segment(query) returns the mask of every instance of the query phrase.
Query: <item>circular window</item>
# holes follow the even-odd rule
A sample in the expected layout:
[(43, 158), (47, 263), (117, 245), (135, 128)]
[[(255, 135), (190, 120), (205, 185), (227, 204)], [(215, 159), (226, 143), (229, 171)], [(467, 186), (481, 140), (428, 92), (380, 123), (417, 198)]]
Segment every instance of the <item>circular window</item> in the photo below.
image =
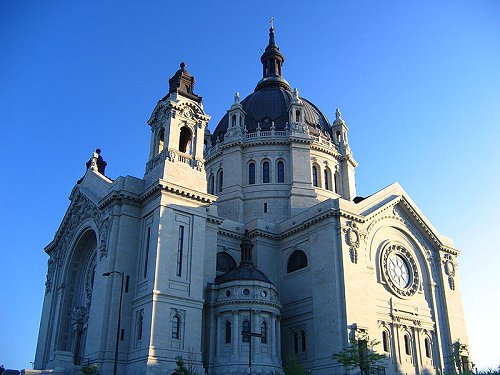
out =
[(261, 290), (261, 296), (265, 298), (265, 296), (266, 298), (268, 294), (267, 291), (263, 290), (262, 292)]
[(248, 289), (244, 289), (243, 291), (243, 295), (247, 296), (250, 295), (250, 290)]
[(226, 297), (230, 297), (231, 296), (231, 292), (232, 291), (228, 290), (226, 292)]
[(418, 289), (420, 278), (414, 258), (407, 249), (400, 245), (393, 244), (384, 249), (382, 259), (382, 268), (385, 280), (390, 289), (397, 295), (401, 297), (408, 297), (414, 295)]

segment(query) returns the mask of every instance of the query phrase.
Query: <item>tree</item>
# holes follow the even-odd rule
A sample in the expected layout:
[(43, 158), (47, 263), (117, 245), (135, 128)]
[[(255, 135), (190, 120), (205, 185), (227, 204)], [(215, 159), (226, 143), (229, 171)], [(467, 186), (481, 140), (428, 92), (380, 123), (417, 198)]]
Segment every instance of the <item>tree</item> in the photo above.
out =
[(97, 365), (95, 364), (93, 364), (89, 366), (85, 366), (80, 369), (83, 374), (88, 375), (99, 375), (99, 371)]
[(354, 339), (350, 341), (350, 342), (347, 348), (333, 355), (333, 359), (334, 359), (348, 369), (360, 368), (362, 374), (369, 374), (370, 367), (377, 365), (382, 365), (382, 362), (387, 358), (386, 355), (376, 353), (373, 347), (380, 343), (376, 340), (369, 341), (363, 340), (358, 341)]
[(198, 373), (195, 369), (194, 360), (194, 353), (190, 350), (188, 357), (187, 364), (181, 356), (176, 357), (176, 366), (175, 373), (178, 375), (198, 375)]
[(303, 375), (304, 373), (304, 369), (301, 363), (296, 356), (292, 355), (293, 356), (288, 357), (285, 364), (284, 369), (283, 367), (285, 375)]

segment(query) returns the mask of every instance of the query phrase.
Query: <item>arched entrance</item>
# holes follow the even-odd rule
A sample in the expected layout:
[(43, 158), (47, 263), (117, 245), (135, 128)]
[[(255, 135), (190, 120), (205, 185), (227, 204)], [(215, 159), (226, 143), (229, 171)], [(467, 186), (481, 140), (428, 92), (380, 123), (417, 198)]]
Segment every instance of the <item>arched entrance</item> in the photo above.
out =
[(80, 365), (83, 361), (88, 321), (95, 277), (96, 261), (97, 240), (95, 232), (91, 229), (87, 229), (80, 236), (70, 255), (70, 259), (66, 266), (64, 280), (64, 290), (62, 300), (61, 316), (58, 339), (57, 349), (73, 353), (73, 364)]

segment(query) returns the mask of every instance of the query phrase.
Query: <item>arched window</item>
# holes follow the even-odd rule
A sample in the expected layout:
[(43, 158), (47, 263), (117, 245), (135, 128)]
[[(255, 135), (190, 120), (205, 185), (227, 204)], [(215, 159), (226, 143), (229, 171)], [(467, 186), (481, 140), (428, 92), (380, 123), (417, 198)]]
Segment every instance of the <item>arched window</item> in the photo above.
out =
[(218, 173), (217, 180), (217, 192), (222, 192), (223, 184), (223, 172), (221, 169)]
[(177, 315), (173, 317), (172, 322), (172, 338), (175, 339), (179, 340), (180, 338), (180, 319)]
[(294, 332), (293, 335), (293, 343), (294, 353), (298, 353), (299, 349), (298, 348), (298, 336), (297, 332)]
[(300, 110), (297, 109), (295, 113), (295, 120), (296, 122), (300, 122), (301, 115)]
[(269, 163), (268, 161), (264, 161), (262, 165), (262, 182), (264, 183), (268, 183), (270, 182)]
[(277, 177), (278, 183), (284, 183), (284, 162), (280, 160), (280, 161), (277, 162)]
[(179, 142), (179, 151), (186, 153), (191, 154), (192, 150), (192, 135), (191, 131), (187, 126), (183, 126), (181, 129), (180, 133)]
[(304, 330), (301, 330), (302, 352), (305, 352), (306, 350), (306, 334)]
[(325, 168), (324, 173), (324, 186), (326, 190), (332, 190), (331, 173), (329, 168)]
[[(249, 320), (245, 319), (243, 322), (242, 327), (242, 332), (250, 333), (250, 325)], [(250, 336), (246, 334), (242, 334), (242, 342), (249, 342), (250, 340)]]
[(163, 127), (162, 127), (159, 132), (158, 139), (158, 153), (160, 153), (163, 151), (164, 147), (164, 143), (165, 131)]
[(231, 123), (232, 127), (236, 126), (236, 122), (237, 118), (235, 114), (232, 115), (232, 119)]
[(338, 172), (335, 172), (334, 176), (335, 192), (335, 193), (340, 194), (340, 177)]
[(214, 176), (212, 173), (209, 178), (208, 189), (209, 194), (214, 194)]
[(249, 165), (248, 170), (248, 174), (249, 184), (255, 184), (255, 163), (253, 162), (252, 161)]
[(383, 351), (385, 352), (389, 352), (389, 339), (388, 334), (386, 330), (385, 330), (383, 331), (382, 332), (382, 341)]
[(407, 334), (404, 335), (405, 355), (411, 355), (411, 343), (410, 336)]
[(306, 254), (303, 251), (299, 250), (295, 250), (291, 255), (289, 258), (287, 266), (287, 273), (288, 273), (307, 267), (308, 263)]
[(266, 344), (267, 344), (267, 326), (266, 322), (262, 322), (261, 325), (261, 343)]
[(312, 168), (312, 178), (313, 186), (318, 187), (318, 172), (317, 167), (313, 165)]
[(137, 313), (136, 328), (136, 340), (139, 341), (142, 339), (143, 329), (144, 312), (142, 309)]
[(231, 323), (228, 319), (225, 324), (225, 343), (227, 344), (231, 343), (231, 338), (232, 334), (231, 329)]
[(431, 352), (432, 352), (431, 348), (431, 344), (430, 339), (426, 337), (424, 341), (425, 350), (425, 354), (427, 358), (431, 358)]
[(221, 252), (217, 253), (217, 260), (216, 271), (218, 272), (225, 273), (237, 267), (236, 263), (232, 256), (225, 252)]

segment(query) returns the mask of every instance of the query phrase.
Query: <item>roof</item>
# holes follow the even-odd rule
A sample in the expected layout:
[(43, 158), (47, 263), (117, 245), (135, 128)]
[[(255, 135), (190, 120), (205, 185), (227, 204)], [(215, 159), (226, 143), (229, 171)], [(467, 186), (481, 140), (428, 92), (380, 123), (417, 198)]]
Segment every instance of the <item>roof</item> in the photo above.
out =
[[(293, 96), (292, 92), (283, 88), (278, 86), (257, 90), (240, 102), (246, 114), (245, 119), (245, 124), (246, 128), (249, 133), (256, 132), (259, 125), (262, 131), (270, 130), (274, 121), (275, 130), (284, 130), (286, 125), (289, 121), (288, 110)], [(326, 117), (316, 106), (306, 99), (301, 97), (304, 106), (305, 122), (309, 127), (310, 134), (319, 135), (320, 131), (330, 134), (330, 126)], [(222, 118), (214, 131), (212, 140), (214, 144), (218, 138), (222, 141), (227, 130), (229, 122), (228, 113)]]

